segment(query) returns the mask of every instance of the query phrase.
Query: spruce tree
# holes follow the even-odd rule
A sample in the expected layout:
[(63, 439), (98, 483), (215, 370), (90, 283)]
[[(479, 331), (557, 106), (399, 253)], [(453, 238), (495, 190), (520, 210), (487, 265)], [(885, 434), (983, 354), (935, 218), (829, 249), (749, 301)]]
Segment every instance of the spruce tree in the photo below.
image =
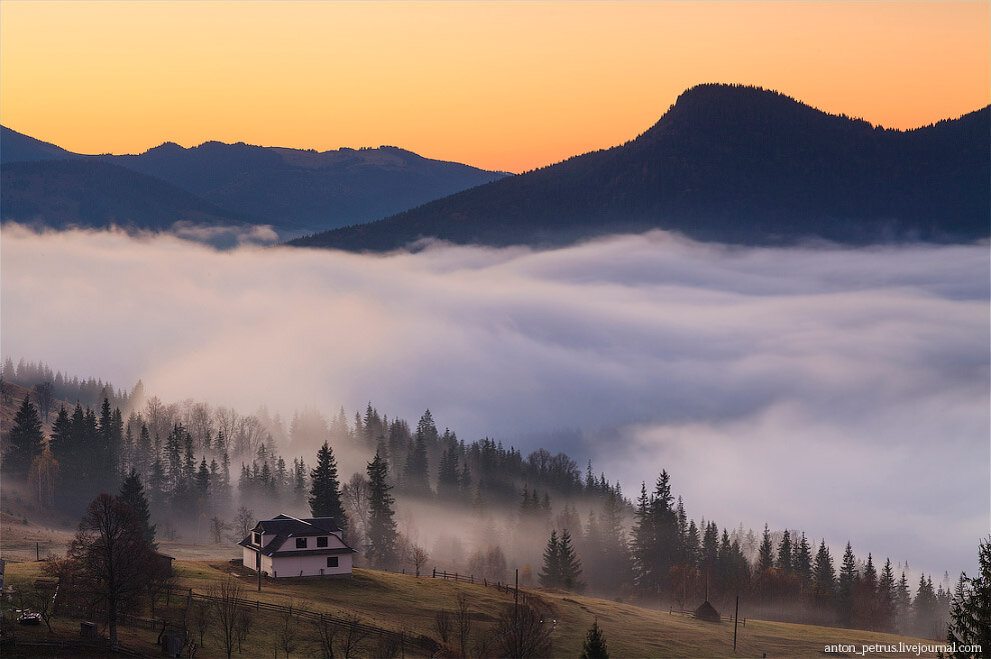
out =
[(156, 525), (150, 524), (150, 513), (149, 506), (139, 474), (133, 468), (123, 482), (120, 491), (120, 497), (130, 508), (141, 528), (145, 540), (154, 547)]
[(411, 447), (407, 457), (403, 474), (404, 478), (403, 484), (406, 491), (412, 494), (423, 496), (431, 494), (428, 477), (428, 443), (435, 446), (437, 439), (437, 431), (428, 409), (420, 421)]
[(793, 554), (793, 568), (803, 592), (807, 590), (811, 583), (812, 579), (812, 563), (811, 548), (804, 532), (803, 532), (799, 541), (795, 547)]
[(926, 575), (922, 574), (913, 604), (914, 633), (919, 636), (928, 638), (932, 636), (936, 610), (936, 596), (930, 575), (927, 581)]
[(822, 609), (831, 604), (833, 598), (835, 586), (835, 571), (829, 550), (822, 539), (813, 566), (813, 593), (817, 608)]
[(574, 548), (572, 542), (572, 538), (568, 529), (563, 529), (558, 545), (558, 554), (562, 587), (567, 590), (580, 591), (584, 588), (584, 584), (580, 580), (582, 570), (581, 561)]
[(788, 573), (792, 571), (792, 545), (789, 532), (786, 528), (778, 548), (777, 567), (784, 573)]
[(317, 453), (317, 463), (310, 475), (311, 482), (309, 504), (312, 517), (333, 517), (336, 523), (341, 529), (346, 531), (347, 521), (341, 502), (341, 495), (336, 463), (330, 444), (325, 441)]
[(896, 595), (894, 574), (890, 559), (891, 558), (887, 558), (879, 578), (877, 594), (878, 610), (878, 616), (877, 620), (878, 628), (882, 631), (888, 631), (892, 630), (895, 613), (895, 599)]
[(597, 617), (593, 622), (593, 626), (588, 630), (586, 638), (584, 642), (580, 659), (608, 659), (609, 655), (607, 649), (605, 637), (597, 623)]
[(556, 530), (552, 530), (551, 535), (545, 549), (543, 556), (543, 566), (538, 576), (541, 586), (551, 588), (557, 588), (561, 587), (562, 579), (561, 558), (560, 545), (557, 535)]
[(15, 417), (14, 424), (9, 433), (10, 448), (5, 456), (4, 465), (10, 474), (20, 477), (26, 477), (34, 459), (42, 453), (44, 438), (41, 421), (36, 408), (26, 395)]
[(858, 579), (855, 557), (850, 542), (848, 542), (845, 549), (840, 572), (837, 599), (838, 614), (841, 625), (849, 627), (853, 621), (854, 598), (854, 592)]
[(762, 542), (759, 549), (758, 558), (758, 569), (761, 574), (774, 567), (774, 553), (768, 525), (766, 523), (762, 538)]
[(369, 480), (369, 515), (367, 536), (370, 544), (368, 556), (373, 565), (381, 569), (388, 569), (394, 567), (396, 560), (396, 546), (397, 534), (393, 507), (394, 499), (390, 493), (391, 487), (387, 481), (389, 467), (377, 451), (374, 459), (368, 464), (366, 470)]
[[(986, 654), (991, 646), (991, 537), (981, 541), (979, 549), (979, 575), (968, 579), (965, 574), (961, 574), (960, 583), (952, 602), (947, 637), (948, 642), (957, 646), (974, 646), (979, 645)], [(958, 647), (957, 653), (953, 655), (955, 659), (974, 656), (973, 654), (966, 654)]]

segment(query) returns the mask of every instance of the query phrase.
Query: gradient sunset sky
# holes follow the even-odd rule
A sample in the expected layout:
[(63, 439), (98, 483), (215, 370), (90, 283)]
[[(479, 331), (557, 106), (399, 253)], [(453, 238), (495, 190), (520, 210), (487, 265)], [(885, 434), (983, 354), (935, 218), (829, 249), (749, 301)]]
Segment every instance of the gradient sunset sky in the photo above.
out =
[(970, 112), (991, 102), (991, 3), (987, 2), (427, 2), (30, 2), (0, 1), (0, 122), (13, 129), (77, 152), (137, 153), (169, 140), (189, 147), (208, 140), (319, 149), (393, 144), (430, 157), (517, 172), (629, 140), (653, 124), (685, 88), (704, 82), (747, 83), (775, 89), (824, 110), (859, 117), (890, 127), (911, 128)]

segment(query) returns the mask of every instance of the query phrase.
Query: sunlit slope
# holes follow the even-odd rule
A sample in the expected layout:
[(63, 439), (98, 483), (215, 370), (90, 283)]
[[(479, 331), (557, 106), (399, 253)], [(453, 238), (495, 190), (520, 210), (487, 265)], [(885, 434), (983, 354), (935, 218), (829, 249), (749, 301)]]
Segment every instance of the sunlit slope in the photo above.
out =
[[(918, 642), (905, 637), (855, 630), (750, 620), (738, 628), (738, 650), (733, 653), (733, 625), (706, 623), (689, 617), (575, 594), (525, 589), (526, 594), (537, 598), (538, 608), (557, 621), (553, 634), (553, 657), (573, 657), (579, 655), (586, 632), (596, 618), (604, 631), (612, 657), (651, 657), (684, 656), (688, 657), (777, 656), (822, 656), (826, 644), (893, 644)], [(259, 594), (250, 578), (243, 579), (247, 598), (281, 604), (292, 600), (296, 607), (341, 615), (352, 611), (374, 625), (438, 638), (434, 617), (439, 610), (455, 611), (458, 592), (468, 596), (472, 614), (472, 637), (487, 633), (503, 611), (514, 603), (512, 594), (482, 585), (422, 577), (358, 569), (351, 580), (294, 580), (287, 582), (266, 581)], [(224, 574), (203, 562), (178, 562), (181, 586), (204, 592)], [(903, 656), (880, 653), (875, 656)]]

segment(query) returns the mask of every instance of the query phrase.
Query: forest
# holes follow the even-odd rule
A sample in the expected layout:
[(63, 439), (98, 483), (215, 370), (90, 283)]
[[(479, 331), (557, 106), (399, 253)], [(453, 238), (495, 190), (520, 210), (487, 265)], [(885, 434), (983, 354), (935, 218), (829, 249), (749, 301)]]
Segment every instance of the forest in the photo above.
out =
[(705, 600), (728, 612), (736, 598), (751, 617), (896, 632), (926, 638), (944, 638), (952, 603), (963, 596), (967, 579), (914, 575), (907, 564), (855, 553), (850, 542), (834, 556), (837, 538), (819, 538), (803, 530), (721, 526), (711, 517), (693, 516), (673, 485), (680, 476), (661, 469), (655, 483), (643, 483), (632, 500), (587, 461), (583, 469), (569, 455), (539, 449), (526, 453), (488, 437), (467, 441), (437, 423), (428, 409), (414, 423), (382, 413), (371, 403), (350, 415), (341, 407), (328, 418), (315, 409), (298, 410), (288, 419), (261, 409), (252, 415), (191, 400), (168, 404), (145, 392), (141, 381), (127, 393), (105, 383), (53, 374), (47, 365), (5, 361), (2, 374), (3, 408), (16, 411), (2, 429), (3, 476), (26, 482), (37, 504), (56, 512), (67, 527), (75, 526), (89, 502), (102, 493), (119, 493), (134, 506), (150, 540), (178, 540), (207, 544), (237, 543), (257, 521), (281, 514), (338, 518), (348, 544), (359, 550), (355, 564), (384, 570), (418, 572), (429, 567), (505, 583), (518, 568), (521, 584), (594, 594), (646, 606), (693, 609)]

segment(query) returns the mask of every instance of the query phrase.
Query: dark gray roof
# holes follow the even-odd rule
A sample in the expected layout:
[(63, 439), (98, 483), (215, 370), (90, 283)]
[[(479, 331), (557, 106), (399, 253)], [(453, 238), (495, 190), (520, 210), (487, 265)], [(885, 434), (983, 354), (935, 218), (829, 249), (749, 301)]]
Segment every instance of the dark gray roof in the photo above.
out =
[(337, 534), (342, 532), (332, 517), (302, 518), (295, 518), (285, 515), (279, 515), (272, 519), (259, 521), (251, 531), (283, 535), (287, 537), (298, 537)]
[[(313, 554), (321, 554), (342, 553), (348, 551), (357, 552), (345, 543), (341, 535), (342, 531), (336, 524), (333, 517), (303, 518), (295, 518), (285, 515), (280, 515), (272, 519), (259, 521), (250, 533), (260, 532), (268, 540), (260, 552), (267, 556), (286, 556), (297, 555), (296, 551), (278, 551), (289, 538), (334, 535), (345, 545), (346, 549), (328, 550), (300, 550), (300, 553)], [(252, 535), (250, 534), (237, 544), (256, 551), (259, 549), (252, 543)]]

